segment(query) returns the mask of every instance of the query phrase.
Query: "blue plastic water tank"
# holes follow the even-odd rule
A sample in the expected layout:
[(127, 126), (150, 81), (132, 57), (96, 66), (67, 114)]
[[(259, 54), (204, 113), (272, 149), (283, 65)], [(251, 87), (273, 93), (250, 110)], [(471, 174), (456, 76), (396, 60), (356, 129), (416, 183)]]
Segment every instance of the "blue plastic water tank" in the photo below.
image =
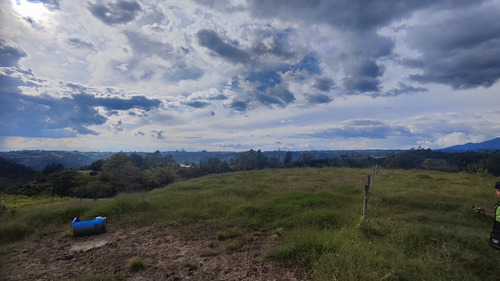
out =
[(73, 219), (72, 226), (73, 232), (73, 236), (78, 236), (93, 235), (102, 233), (106, 232), (106, 217), (99, 217), (101, 216), (97, 217), (93, 220), (86, 221), (82, 221), (77, 217)]

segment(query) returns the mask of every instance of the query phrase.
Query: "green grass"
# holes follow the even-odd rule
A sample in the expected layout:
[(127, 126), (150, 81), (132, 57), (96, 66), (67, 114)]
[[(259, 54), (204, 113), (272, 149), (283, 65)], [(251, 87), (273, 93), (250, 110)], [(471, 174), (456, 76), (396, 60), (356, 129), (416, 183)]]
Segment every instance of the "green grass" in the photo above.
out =
[[(484, 174), (450, 173), (416, 170), (380, 170), (375, 179), (374, 189), (370, 198), (367, 217), (362, 219), (363, 188), (372, 169), (305, 168), (301, 169), (278, 169), (220, 174), (180, 182), (146, 193), (121, 195), (115, 198), (98, 200), (80, 200), (40, 198), (29, 204), (22, 203), (26, 198), (4, 198), (6, 210), (0, 217), (0, 263), (7, 262), (22, 245), (50, 234), (63, 236), (70, 228), (71, 219), (77, 215), (84, 219), (91, 219), (96, 216), (107, 216), (109, 224), (116, 228), (127, 226), (172, 225), (186, 232), (186, 239), (198, 232), (209, 231), (220, 241), (231, 239), (225, 249), (232, 251), (241, 249), (241, 237), (249, 233), (264, 235), (279, 234), (280, 244), (265, 255), (266, 259), (302, 268), (310, 280), (496, 280), (500, 274), (498, 267), (498, 253), (486, 244), (492, 222), (473, 213), (471, 205), (484, 207), (491, 212), (496, 201), (493, 184), (500, 179)], [(218, 255), (214, 250), (208, 249), (199, 254), (203, 256)]]

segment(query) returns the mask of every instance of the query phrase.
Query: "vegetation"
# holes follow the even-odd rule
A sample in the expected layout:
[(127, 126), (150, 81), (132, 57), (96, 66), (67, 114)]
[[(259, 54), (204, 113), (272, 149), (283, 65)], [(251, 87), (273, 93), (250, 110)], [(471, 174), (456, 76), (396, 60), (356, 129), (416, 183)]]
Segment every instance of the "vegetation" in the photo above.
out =
[[(353, 151), (342, 154), (333, 151), (319, 152), (289, 152), (275, 154), (252, 150), (235, 154), (235, 158), (230, 158), (228, 161), (213, 157), (202, 160), (197, 164), (186, 162), (179, 165), (172, 155), (157, 151), (145, 154), (133, 153), (115, 153), (104, 159), (99, 159), (79, 169), (65, 169), (61, 163), (49, 163), (39, 172), (9, 160), (0, 158), (0, 193), (33, 196), (51, 196), (89, 198), (94, 199), (112, 197), (124, 192), (148, 191), (181, 180), (212, 174), (273, 168), (318, 167), (336, 167), (367, 168), (375, 165), (390, 169), (415, 169), (457, 172), (461, 171), (476, 174), (490, 174), (500, 177), (500, 151), (449, 153), (427, 149), (411, 149), (411, 150), (379, 156)], [(316, 158), (316, 156), (330, 156), (333, 158)], [(370, 151), (375, 155), (381, 151)], [(209, 152), (199, 152), (205, 155)]]
[(134, 272), (142, 270), (146, 268), (146, 265), (143, 259), (139, 258), (134, 258), (136, 259), (131, 260), (129, 264), (129, 269)]
[[(244, 232), (265, 235), (279, 233), (280, 244), (266, 255), (266, 259), (302, 268), (310, 280), (495, 280), (498, 252), (490, 248), (487, 242), (491, 221), (476, 215), (471, 208), (472, 204), (492, 209), (496, 201), (492, 185), (500, 179), (486, 173), (451, 173), (438, 171), (381, 169), (376, 176), (366, 219), (361, 219), (363, 196), (362, 189), (372, 169), (334, 168), (293, 168), (289, 169), (269, 169), (210, 175), (185, 181), (181, 181), (148, 192), (120, 195), (114, 198), (98, 200), (69, 200), (43, 203), (39, 206), (16, 206), (11, 196), (6, 202), (7, 210), (0, 218), (0, 265), (15, 258), (14, 254), (23, 244), (48, 235), (64, 235), (72, 218), (78, 215), (82, 219), (90, 219), (99, 215), (113, 218), (114, 227), (171, 225), (186, 231), (186, 239), (197, 233), (205, 233), (211, 229), (218, 240), (238, 238)], [(238, 250), (245, 241), (238, 239), (227, 245), (227, 251)], [(209, 257), (217, 254), (213, 249), (203, 250), (200, 255)]]

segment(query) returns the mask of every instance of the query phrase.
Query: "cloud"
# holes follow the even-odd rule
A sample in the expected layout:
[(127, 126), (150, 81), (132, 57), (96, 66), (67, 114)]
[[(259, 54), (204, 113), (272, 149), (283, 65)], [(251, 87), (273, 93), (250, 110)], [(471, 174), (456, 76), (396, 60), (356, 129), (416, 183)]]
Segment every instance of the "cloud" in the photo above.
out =
[(333, 99), (327, 95), (321, 94), (312, 94), (314, 95), (309, 95), (306, 97), (307, 101), (311, 104), (327, 104), (334, 100)]
[(376, 94), (376, 96), (396, 96), (404, 94), (412, 94), (417, 93), (428, 92), (428, 89), (423, 87), (417, 87), (410, 85), (407, 84), (403, 82), (398, 82), (398, 87), (387, 91), (383, 93)]
[(203, 108), (211, 104), (206, 102), (200, 101), (189, 101), (191, 102), (186, 102), (185, 104), (191, 107), (198, 108)]
[[(270, 1), (258, 0), (248, 2), (249, 11), (256, 17), (266, 19), (274, 19), (278, 18), (287, 23), (294, 23), (297, 29), (305, 28), (312, 25), (327, 25), (334, 29), (341, 38), (336, 54), (337, 62), (342, 64), (345, 75), (342, 79), (346, 94), (365, 94), (376, 95), (383, 90), (380, 82), (386, 70), (380, 62), (380, 58), (388, 58), (394, 53), (394, 40), (380, 34), (379, 29), (397, 21), (423, 11), (429, 15), (437, 11), (447, 11), (449, 16), (443, 17), (443, 23), (437, 25), (430, 19), (428, 25), (408, 31), (410, 40), (418, 51), (422, 51), (422, 58), (413, 62), (423, 66), (423, 72), (409, 77), (415, 82), (436, 82), (450, 85), (455, 88), (469, 88), (479, 86), (491, 86), (499, 77), (498, 64), (499, 60), (498, 25), (498, 7), (489, 7), (489, 15), (482, 17), (483, 10), (475, 13), (484, 1), (474, 2), (461, 0), (423, 1), (400, 1), (396, 3), (390, 0), (374, 1), (359, 0), (354, 2), (342, 0), (329, 1), (325, 0), (312, 1), (292, 0), (284, 0)], [(470, 49), (461, 43), (482, 43)]]
[(0, 66), (3, 67), (15, 66), (18, 65), (19, 59), (20, 59), (27, 56), (27, 54), (24, 50), (19, 47), (8, 46), (6, 41), (2, 39), (0, 39)]
[(148, 56), (157, 56), (162, 59), (167, 59), (172, 56), (173, 52), (173, 46), (169, 43), (165, 43), (151, 39), (147, 36), (131, 30), (127, 30), (123, 32), (127, 38), (131, 48), (133, 49), (135, 55), (139, 55), (137, 54)]
[(163, 140), (164, 138), (165, 140), (165, 136), (163, 136), (164, 131), (163, 130), (155, 129), (151, 131), (151, 136), (154, 138)]
[(111, 131), (114, 133), (112, 134), (116, 134), (124, 130), (122, 120), (117, 120), (119, 121), (115, 124), (112, 124), (111, 127)]
[(240, 49), (232, 45), (225, 42), (219, 36), (215, 31), (206, 29), (201, 29), (196, 34), (198, 41), (200, 45), (209, 49), (214, 52), (221, 57), (222, 57), (233, 63), (245, 63), (250, 60), (250, 56), (247, 52)]
[(35, 3), (43, 3), (45, 7), (46, 7), (51, 10), (56, 10), (60, 8), (60, 6), (59, 1), (55, 0), (28, 0), (28, 2)]
[(296, 0), (277, 0), (273, 1), (261, 0), (255, 0), (248, 3), (250, 11), (254, 16), (264, 18), (272, 18), (277, 17), (283, 20), (290, 21), (301, 21), (309, 24), (313, 23), (325, 23), (336, 27), (342, 30), (353, 30), (357, 31), (376, 30), (381, 27), (421, 9), (434, 6), (439, 9), (466, 6), (477, 5), (477, 3), (464, 0), (455, 0), (435, 1), (431, 0), (413, 1), (401, 1), (395, 2), (391, 0), (369, 1), (371, 0), (358, 0), (354, 2), (347, 0), (318, 0), (314, 1)]
[(120, 69), (123, 75), (135, 81), (160, 79), (164, 81), (173, 82), (184, 80), (196, 80), (203, 76), (204, 72), (202, 69), (194, 65), (186, 64), (184, 55), (179, 55), (171, 44), (167, 42), (163, 42), (152, 39), (146, 35), (135, 31), (127, 30), (124, 33), (134, 53), (126, 63), (122, 61), (116, 62), (116, 68)]
[(196, 66), (189, 65), (184, 62), (176, 62), (172, 67), (164, 69), (163, 79), (174, 82), (184, 80), (196, 80), (200, 78), (204, 75), (204, 71)]
[(235, 100), (234, 102), (233, 100), (229, 106), (231, 109), (242, 112), (246, 111), (248, 108), (248, 102), (241, 101)]
[(454, 17), (445, 17), (437, 22), (431, 22), (426, 25), (409, 28), (407, 37), (411, 45), (419, 50), (421, 56), (410, 62), (409, 66), (421, 68), (421, 73), (409, 76), (414, 81), (425, 83), (436, 83), (448, 85), (455, 89), (469, 89), (477, 87), (491, 87), (500, 77), (500, 25), (498, 8), (483, 6), (484, 7), (473, 8), (458, 12)]
[(313, 83), (313, 88), (315, 88), (323, 92), (329, 92), (330, 90), (335, 84), (333, 80), (334, 79), (332, 79), (328, 77), (318, 77), (317, 79), (316, 77), (314, 84)]
[(285, 86), (281, 85), (276, 85), (275, 87), (266, 89), (265, 93), (260, 92), (256, 94), (258, 101), (264, 105), (273, 106), (271, 105), (276, 105), (280, 107), (284, 107), (291, 103), (295, 101), (295, 97)]
[(382, 139), (396, 136), (407, 135), (411, 135), (410, 129), (404, 126), (388, 124), (378, 120), (368, 119), (354, 119), (350, 120), (347, 120), (340, 123), (335, 127), (325, 129), (309, 135), (309, 136), (317, 138), (361, 138)]
[(255, 37), (252, 42), (251, 53), (262, 57), (266, 57), (271, 56), (286, 60), (296, 57), (296, 53), (290, 45), (289, 47), (288, 37), (291, 32), (291, 28), (283, 31), (277, 31), (274, 29), (269, 27), (266, 29), (259, 29), (255, 30)]
[(379, 91), (380, 80), (378, 78), (382, 76), (383, 72), (381, 68), (378, 66), (374, 60), (363, 60), (356, 62), (352, 63), (348, 66), (346, 72), (350, 75), (343, 79), (343, 83), (346, 89), (353, 91), (354, 93), (375, 92)]
[(141, 10), (141, 7), (138, 2), (134, 1), (124, 1), (118, 0), (117, 2), (104, 4), (90, 4), (89, 9), (92, 14), (104, 23), (109, 25), (120, 24), (125, 24), (134, 20), (138, 14)]
[[(149, 99), (143, 96), (133, 96), (129, 99), (115, 98), (97, 98), (93, 96), (89, 95), (81, 95), (89, 99), (91, 105), (96, 106), (102, 106), (110, 110), (126, 110), (134, 108), (139, 108), (148, 111), (158, 107), (161, 103), (161, 101), (157, 99)], [(80, 96), (79, 94), (76, 97)]]
[[(142, 149), (154, 144), (160, 149), (188, 147), (194, 149), (218, 149), (219, 143), (239, 143), (248, 147), (273, 148), (278, 139), (292, 149), (307, 145), (311, 148), (329, 149), (334, 142), (345, 147), (371, 147), (411, 146), (422, 140), (435, 144), (437, 139), (493, 136), (498, 130), (498, 110), (484, 118), (481, 124), (464, 115), (442, 120), (432, 113), (493, 112), (498, 90), (500, 46), (500, 24), (498, 20), (498, 0), (440, 0), (405, 1), (291, 0), (221, 0), (167, 1), (133, 0), (87, 1), (27, 0), (37, 4), (39, 11), (20, 10), (27, 1), (2, 6), (2, 23), (0, 49), (0, 134), (28, 137), (73, 138), (101, 149), (96, 143), (108, 142), (120, 149)], [(130, 142), (126, 137), (143, 135), (142, 143)], [(428, 122), (412, 119), (419, 115), (430, 116)], [(49, 5), (59, 8), (47, 12)]]
[[(98, 132), (88, 127), (103, 124), (109, 119), (100, 112), (98, 108), (111, 112), (119, 110), (124, 111), (134, 109), (149, 111), (155, 109), (161, 104), (160, 100), (151, 99), (141, 96), (133, 96), (129, 98), (109, 97), (109, 89), (94, 88), (68, 83), (59, 83), (54, 90), (53, 85), (47, 81), (38, 80), (28, 71), (16, 70), (17, 76), (11, 75), (7, 84), (0, 84), (0, 95), (1, 99), (0, 110), (0, 133), (4, 136), (45, 137), (70, 137), (80, 134), (98, 135)], [(19, 87), (30, 83), (37, 83), (40, 88), (43, 94), (31, 95), (24, 94)], [(47, 93), (53, 91), (63, 95), (60, 97), (52, 96)], [(99, 97), (93, 96), (96, 92), (107, 97)]]
[(80, 48), (87, 49), (96, 50), (96, 48), (92, 43), (84, 41), (78, 38), (72, 37), (73, 38), (68, 38), (67, 42), (73, 47), (76, 48)]
[(197, 3), (205, 6), (214, 9), (222, 11), (226, 13), (230, 13), (242, 11), (245, 9), (242, 5), (233, 5), (232, 1), (230, 0), (193, 0)]

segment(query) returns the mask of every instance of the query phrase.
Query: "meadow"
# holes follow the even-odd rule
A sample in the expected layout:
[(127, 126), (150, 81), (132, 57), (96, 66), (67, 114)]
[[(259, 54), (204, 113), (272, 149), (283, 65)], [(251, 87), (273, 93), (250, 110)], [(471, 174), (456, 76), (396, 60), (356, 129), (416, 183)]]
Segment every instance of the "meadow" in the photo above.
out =
[(493, 186), (500, 178), (484, 173), (451, 173), (422, 170), (379, 170), (375, 178), (366, 217), (362, 217), (363, 189), (371, 169), (336, 168), (292, 168), (288, 169), (270, 169), (209, 175), (204, 177), (182, 181), (144, 193), (122, 194), (114, 198), (94, 200), (63, 198), (7, 196), (1, 197), (4, 206), (0, 219), (0, 268), (15, 262), (16, 253), (30, 243), (54, 237), (70, 236), (70, 222), (76, 215), (83, 219), (92, 219), (96, 216), (106, 216), (113, 228), (170, 226), (184, 232), (186, 241), (209, 229), (218, 233), (218, 239), (242, 236), (241, 230), (262, 235), (278, 235), (279, 244), (264, 255), (265, 260), (300, 269), (309, 280), (500, 280), (500, 253), (488, 246), (488, 238), (492, 222), (474, 213), (471, 206), (481, 206), (491, 212), (497, 200)]

